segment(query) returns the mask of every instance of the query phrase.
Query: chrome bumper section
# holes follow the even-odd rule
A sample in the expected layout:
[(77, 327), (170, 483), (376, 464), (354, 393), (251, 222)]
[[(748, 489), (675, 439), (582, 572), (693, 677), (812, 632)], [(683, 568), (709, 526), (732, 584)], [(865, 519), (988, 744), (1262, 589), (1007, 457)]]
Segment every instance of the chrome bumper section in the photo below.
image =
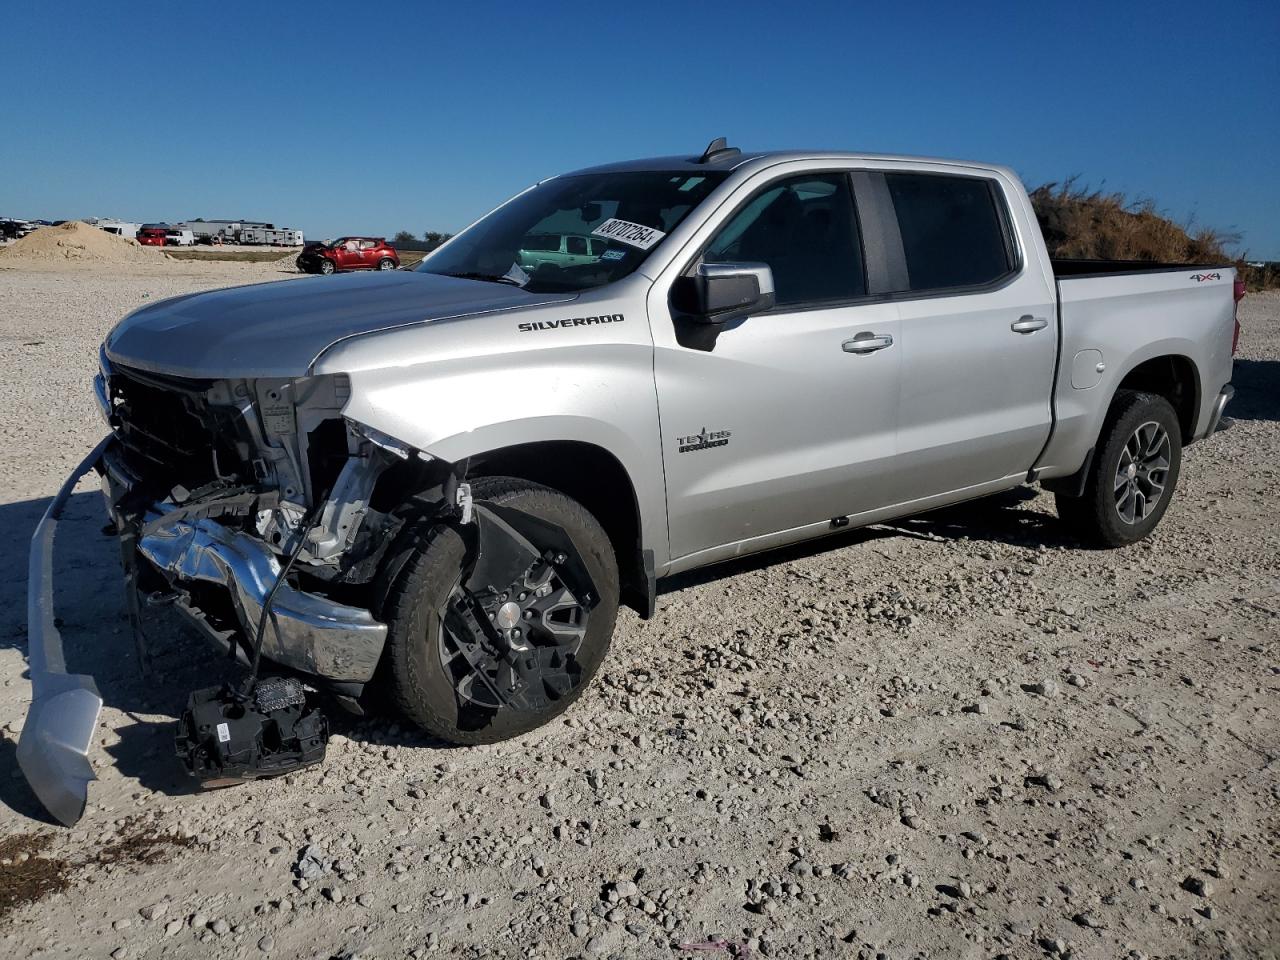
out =
[(80, 819), (86, 807), (88, 783), (96, 778), (88, 755), (103, 703), (92, 676), (67, 673), (62, 639), (56, 625), (53, 604), (53, 545), (58, 521), (79, 478), (96, 466), (111, 439), (106, 438), (88, 455), (62, 485), (33, 534), (29, 558), (28, 602), (28, 660), (33, 696), (17, 749), (18, 764), (35, 794), (53, 817), (69, 827)]
[(1235, 392), (1234, 387), (1229, 384), (1223, 387), (1216, 400), (1210, 414), (1208, 424), (1201, 438), (1211, 437), (1217, 429), (1226, 406), (1233, 397)]
[[(386, 626), (376, 621), (367, 609), (335, 603), (322, 597), (296, 589), (286, 582), (277, 589), (263, 643), (263, 657), (293, 669), (329, 680), (364, 683), (371, 680), (386, 640)], [(265, 599), (278, 577), (281, 563), (261, 542), (207, 519), (182, 520), (139, 539), (138, 551), (181, 591), (184, 582), (204, 582), (227, 588), (239, 621), (248, 635), (256, 629)], [(210, 636), (217, 636), (216, 629), (196, 615), (198, 603), (180, 603), (178, 609)]]

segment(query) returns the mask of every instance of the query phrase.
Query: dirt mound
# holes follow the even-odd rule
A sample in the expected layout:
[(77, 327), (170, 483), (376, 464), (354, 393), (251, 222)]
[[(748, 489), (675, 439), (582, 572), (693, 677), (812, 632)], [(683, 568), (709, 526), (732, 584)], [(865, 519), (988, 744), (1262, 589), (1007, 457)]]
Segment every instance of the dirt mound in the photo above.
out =
[(160, 251), (142, 247), (135, 240), (118, 236), (79, 221), (69, 221), (60, 225), (41, 228), (0, 251), (0, 262), (24, 261), (101, 263), (124, 262), (158, 262), (168, 259)]
[(1152, 200), (1132, 201), (1121, 193), (1106, 193), (1079, 186), (1073, 177), (1060, 184), (1044, 184), (1029, 193), (1051, 256), (1067, 258), (1136, 260), (1177, 263), (1229, 263), (1236, 259), (1226, 249), (1238, 243), (1238, 236), (1205, 228), (1196, 228), (1190, 223), (1180, 224), (1160, 214)]

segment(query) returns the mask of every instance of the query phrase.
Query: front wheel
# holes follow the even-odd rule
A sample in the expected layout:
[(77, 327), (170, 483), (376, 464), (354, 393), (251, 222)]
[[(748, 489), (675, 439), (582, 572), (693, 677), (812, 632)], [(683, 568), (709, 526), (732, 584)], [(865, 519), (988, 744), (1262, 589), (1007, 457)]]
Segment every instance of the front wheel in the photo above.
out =
[(324, 275), (330, 275), (334, 273), (336, 268), (334, 262), (328, 259), (321, 259), (319, 266), (319, 272)]
[(1074, 497), (1059, 493), (1055, 497), (1058, 514), (1083, 539), (1098, 546), (1118, 547), (1137, 542), (1152, 532), (1167, 510), (1179, 476), (1182, 447), (1180, 426), (1174, 409), (1164, 397), (1149, 393), (1125, 390), (1118, 393), (1106, 417), (1082, 496)]
[[(467, 589), (468, 532), (447, 524), (433, 524), (415, 533), (406, 560), (382, 610), (388, 629), (388, 672), (396, 705), (412, 722), (446, 741), (462, 744), (492, 743), (528, 732), (560, 715), (579, 697), (600, 666), (613, 634), (619, 595), (617, 564), (611, 542), (595, 518), (574, 500), (554, 490), (515, 478), (486, 478), (472, 483), (472, 498), (521, 512), (568, 535), (596, 591), (591, 608), (563, 569), (538, 557), (495, 592)], [(537, 664), (519, 696), (511, 696), (512, 664), (516, 658)], [(554, 545), (529, 539), (543, 556), (556, 554)]]

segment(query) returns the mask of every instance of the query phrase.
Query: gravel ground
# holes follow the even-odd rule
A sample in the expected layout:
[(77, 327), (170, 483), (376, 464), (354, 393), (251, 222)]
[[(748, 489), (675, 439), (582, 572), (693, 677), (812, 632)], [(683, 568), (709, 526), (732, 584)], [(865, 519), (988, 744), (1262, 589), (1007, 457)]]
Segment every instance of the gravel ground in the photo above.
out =
[(184, 265), (146, 276), (0, 270), (0, 432), (9, 454), (0, 464), (0, 527), (13, 536), (0, 568), (0, 955), (15, 957), (747, 957), (1272, 957), (1280, 955), (1280, 737), (1276, 693), (1280, 685), (1280, 529), (1274, 504), (1280, 455), (1280, 294), (1247, 298), (1235, 401), (1223, 431), (1188, 450), (1176, 502), (1153, 538), (1121, 553), (1081, 550), (1034, 489), (679, 578), (666, 584), (652, 622), (625, 613), (601, 677), (566, 718), (515, 742), (480, 748), (446, 749), (389, 720), (333, 718), (337, 732), (324, 765), (283, 779), (212, 792), (193, 792), (172, 754), (173, 720), (190, 692), (227, 669), (195, 636), (162, 619), (152, 631), (159, 675), (148, 685), (136, 678), (120, 595), (118, 562), (90, 482), (83, 485), (60, 532), (61, 612), (71, 669), (95, 674), (106, 701), (88, 814), (71, 831), (47, 824), (12, 757), (27, 705), (24, 610), (26, 538), (63, 476), (102, 432), (88, 387), (99, 341), (116, 319), (146, 298), (285, 276), (267, 265)]

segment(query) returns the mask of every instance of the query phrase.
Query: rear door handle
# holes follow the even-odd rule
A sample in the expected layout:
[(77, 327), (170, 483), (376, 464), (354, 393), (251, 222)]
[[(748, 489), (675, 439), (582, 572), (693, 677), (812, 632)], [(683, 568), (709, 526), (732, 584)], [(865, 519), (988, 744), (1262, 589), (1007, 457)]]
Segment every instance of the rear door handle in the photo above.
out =
[(857, 334), (854, 338), (842, 342), (842, 350), (847, 353), (860, 354), (869, 354), (892, 346), (894, 341), (892, 335), (878, 335), (868, 331)]
[(1028, 334), (1033, 333), (1044, 328), (1048, 325), (1048, 320), (1044, 318), (1037, 318), (1030, 315), (1026, 315), (1011, 324), (1011, 330), (1020, 334)]

